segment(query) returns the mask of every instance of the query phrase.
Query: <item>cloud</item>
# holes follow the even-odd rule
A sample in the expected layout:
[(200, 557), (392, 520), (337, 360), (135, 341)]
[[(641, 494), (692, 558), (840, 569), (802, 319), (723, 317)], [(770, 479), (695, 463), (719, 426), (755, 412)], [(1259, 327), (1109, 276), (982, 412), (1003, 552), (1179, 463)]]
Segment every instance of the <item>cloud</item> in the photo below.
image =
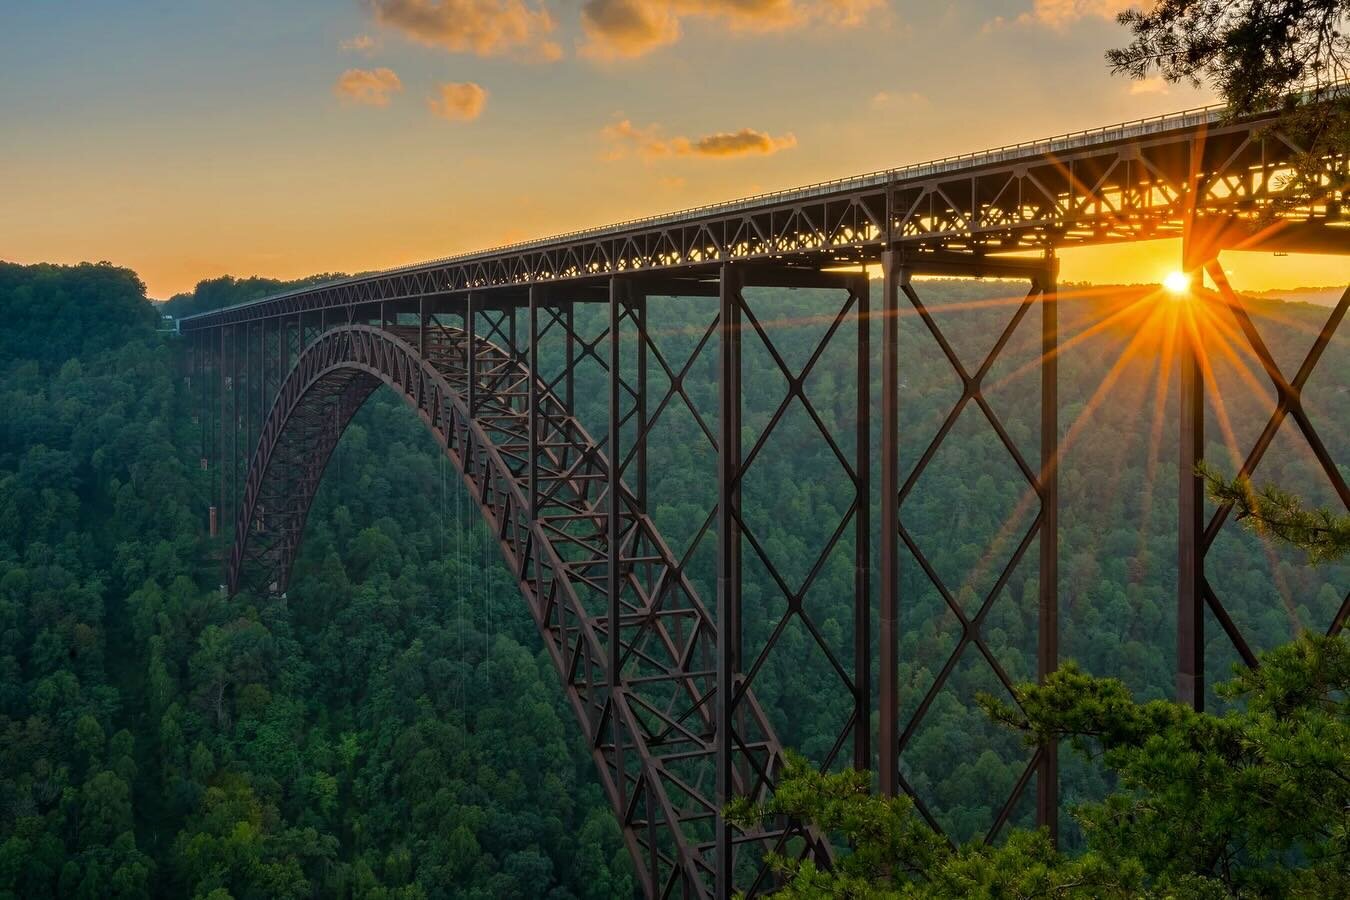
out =
[(882, 0), (586, 0), (582, 7), (582, 24), (585, 40), (580, 47), (581, 54), (590, 58), (606, 60), (638, 57), (659, 47), (675, 43), (681, 37), (683, 20), (687, 18), (713, 19), (734, 31), (759, 32), (789, 29), (821, 24), (842, 27), (856, 27), (865, 21), (868, 13), (881, 5)]
[(928, 105), (928, 98), (919, 91), (906, 91), (895, 93), (882, 90), (873, 95), (870, 101), (870, 105), (877, 109), (897, 107), (924, 107)]
[(553, 61), (561, 57), (561, 47), (547, 37), (556, 29), (556, 23), (543, 5), (531, 7), (521, 0), (365, 0), (377, 24), (396, 30), (414, 42), (455, 52), (469, 52), (484, 57), (511, 54), (534, 61)]
[(376, 44), (375, 39), (367, 34), (360, 34), (346, 40), (341, 41), (339, 45), (341, 50), (351, 52), (368, 52), (374, 48)]
[(437, 116), (453, 121), (471, 121), (479, 117), (485, 106), (487, 98), (487, 92), (481, 85), (471, 82), (445, 83), (438, 86), (438, 95), (428, 99), (428, 107)]
[(600, 59), (633, 58), (678, 40), (681, 31), (678, 17), (670, 4), (645, 0), (587, 0), (582, 7), (582, 26), (587, 39), (580, 49), (584, 56)]
[(777, 137), (748, 128), (744, 128), (738, 131), (727, 133), (717, 133), (700, 138), (689, 146), (687, 152), (703, 156), (725, 157), (758, 154), (768, 155), (797, 146), (796, 137), (790, 133)]
[(681, 137), (663, 138), (659, 126), (651, 125), (640, 128), (625, 119), (601, 129), (602, 136), (611, 144), (606, 159), (622, 159), (632, 153), (646, 160), (669, 157), (728, 158), (749, 155), (769, 155), (797, 146), (796, 137), (790, 133), (776, 137), (747, 127), (734, 132), (715, 133), (696, 138)]
[(387, 68), (363, 69), (352, 68), (345, 71), (338, 78), (333, 87), (334, 93), (345, 102), (369, 105), (384, 106), (388, 104), (390, 93), (402, 91), (403, 87), (401, 81), (395, 72)]
[(1020, 24), (1040, 24), (1056, 30), (1063, 30), (1075, 22), (1087, 18), (1114, 20), (1119, 13), (1141, 4), (1141, 0), (1034, 0), (1032, 10), (1021, 14), (1016, 21)]
[(1170, 93), (1170, 86), (1161, 76), (1156, 76), (1132, 81), (1128, 91), (1132, 95), (1141, 95), (1156, 94), (1165, 95)]

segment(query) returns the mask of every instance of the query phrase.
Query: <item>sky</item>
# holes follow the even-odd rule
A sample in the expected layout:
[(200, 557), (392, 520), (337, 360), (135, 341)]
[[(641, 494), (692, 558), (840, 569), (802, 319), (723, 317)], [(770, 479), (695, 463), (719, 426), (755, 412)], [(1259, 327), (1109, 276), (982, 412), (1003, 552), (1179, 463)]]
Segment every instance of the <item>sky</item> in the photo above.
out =
[[(1102, 53), (1128, 39), (1113, 17), (1125, 0), (285, 0), (220, 0), (0, 2), (0, 258), (16, 262), (108, 260), (140, 272), (152, 297), (163, 298), (217, 275), (290, 277), (381, 268), (1206, 104), (1214, 98), (1204, 90), (1110, 75)], [(1155, 282), (1176, 266), (1177, 246), (1166, 242), (1064, 253), (1063, 280)], [(1350, 258), (1229, 254), (1223, 259), (1236, 286), (1251, 289), (1350, 283)]]

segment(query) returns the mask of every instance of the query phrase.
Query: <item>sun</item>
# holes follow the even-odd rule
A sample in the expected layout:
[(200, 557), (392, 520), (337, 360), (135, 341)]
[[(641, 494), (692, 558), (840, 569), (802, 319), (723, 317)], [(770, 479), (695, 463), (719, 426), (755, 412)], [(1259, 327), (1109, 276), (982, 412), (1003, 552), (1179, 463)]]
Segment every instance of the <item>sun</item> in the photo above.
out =
[(1183, 272), (1175, 271), (1166, 275), (1163, 281), (1163, 287), (1172, 294), (1180, 296), (1188, 293), (1191, 289), (1191, 279)]

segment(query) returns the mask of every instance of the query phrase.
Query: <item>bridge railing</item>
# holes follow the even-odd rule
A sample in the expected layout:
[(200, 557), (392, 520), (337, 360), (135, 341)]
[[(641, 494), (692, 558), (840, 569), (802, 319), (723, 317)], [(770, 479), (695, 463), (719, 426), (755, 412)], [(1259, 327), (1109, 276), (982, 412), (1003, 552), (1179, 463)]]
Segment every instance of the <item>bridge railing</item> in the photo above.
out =
[(1221, 123), (1228, 107), (1215, 104), (985, 149), (852, 176), (846, 176), (792, 188), (763, 192), (731, 200), (685, 208), (680, 210), (624, 220), (616, 223), (458, 253), (289, 291), (198, 315), (214, 315), (256, 303), (363, 281), (375, 276), (383, 277), (412, 273), (438, 266), (545, 248), (580, 240), (598, 239), (639, 228), (687, 222), (720, 214), (741, 211), (757, 206), (817, 198), (856, 190), (873, 188), (889, 183), (900, 185), (907, 181), (1013, 162), (1061, 152)]

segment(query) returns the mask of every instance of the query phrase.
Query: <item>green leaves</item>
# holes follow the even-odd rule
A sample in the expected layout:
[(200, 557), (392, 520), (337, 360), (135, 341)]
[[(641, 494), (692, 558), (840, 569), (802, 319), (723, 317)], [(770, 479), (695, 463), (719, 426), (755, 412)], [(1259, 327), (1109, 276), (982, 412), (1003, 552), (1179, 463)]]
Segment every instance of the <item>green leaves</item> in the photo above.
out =
[(1307, 509), (1299, 497), (1270, 484), (1256, 490), (1247, 476), (1228, 478), (1202, 462), (1196, 468), (1197, 474), (1205, 479), (1209, 496), (1217, 504), (1234, 506), (1237, 518), (1259, 534), (1305, 550), (1310, 565), (1335, 562), (1350, 554), (1350, 514), (1337, 515), (1327, 508)]
[(1038, 684), (1020, 685), (1016, 705), (983, 696), (979, 702), (993, 719), (1024, 734), (1030, 744), (1068, 739), (1081, 752), (1094, 755), (1118, 778), (1119, 789), (1101, 802), (1081, 805), (1072, 812), (1087, 837), (1087, 851), (1076, 857), (1055, 851), (1043, 833), (1014, 830), (1000, 848), (973, 844), (953, 850), (920, 823), (907, 799), (885, 800), (869, 794), (869, 777), (859, 772), (823, 775), (793, 756), (777, 794), (763, 806), (735, 803), (728, 813), (743, 824), (779, 815), (814, 822), (852, 849), (831, 873), (782, 857), (774, 863), (790, 882), (785, 897), (1149, 896), (1198, 898), (1240, 896), (1345, 896), (1350, 888), (1350, 644), (1343, 638), (1305, 635), (1265, 655), (1258, 669), (1244, 670), (1219, 690), (1235, 707), (1221, 715), (1208, 715), (1166, 700), (1138, 703), (1119, 680), (1092, 677), (1070, 662)]

